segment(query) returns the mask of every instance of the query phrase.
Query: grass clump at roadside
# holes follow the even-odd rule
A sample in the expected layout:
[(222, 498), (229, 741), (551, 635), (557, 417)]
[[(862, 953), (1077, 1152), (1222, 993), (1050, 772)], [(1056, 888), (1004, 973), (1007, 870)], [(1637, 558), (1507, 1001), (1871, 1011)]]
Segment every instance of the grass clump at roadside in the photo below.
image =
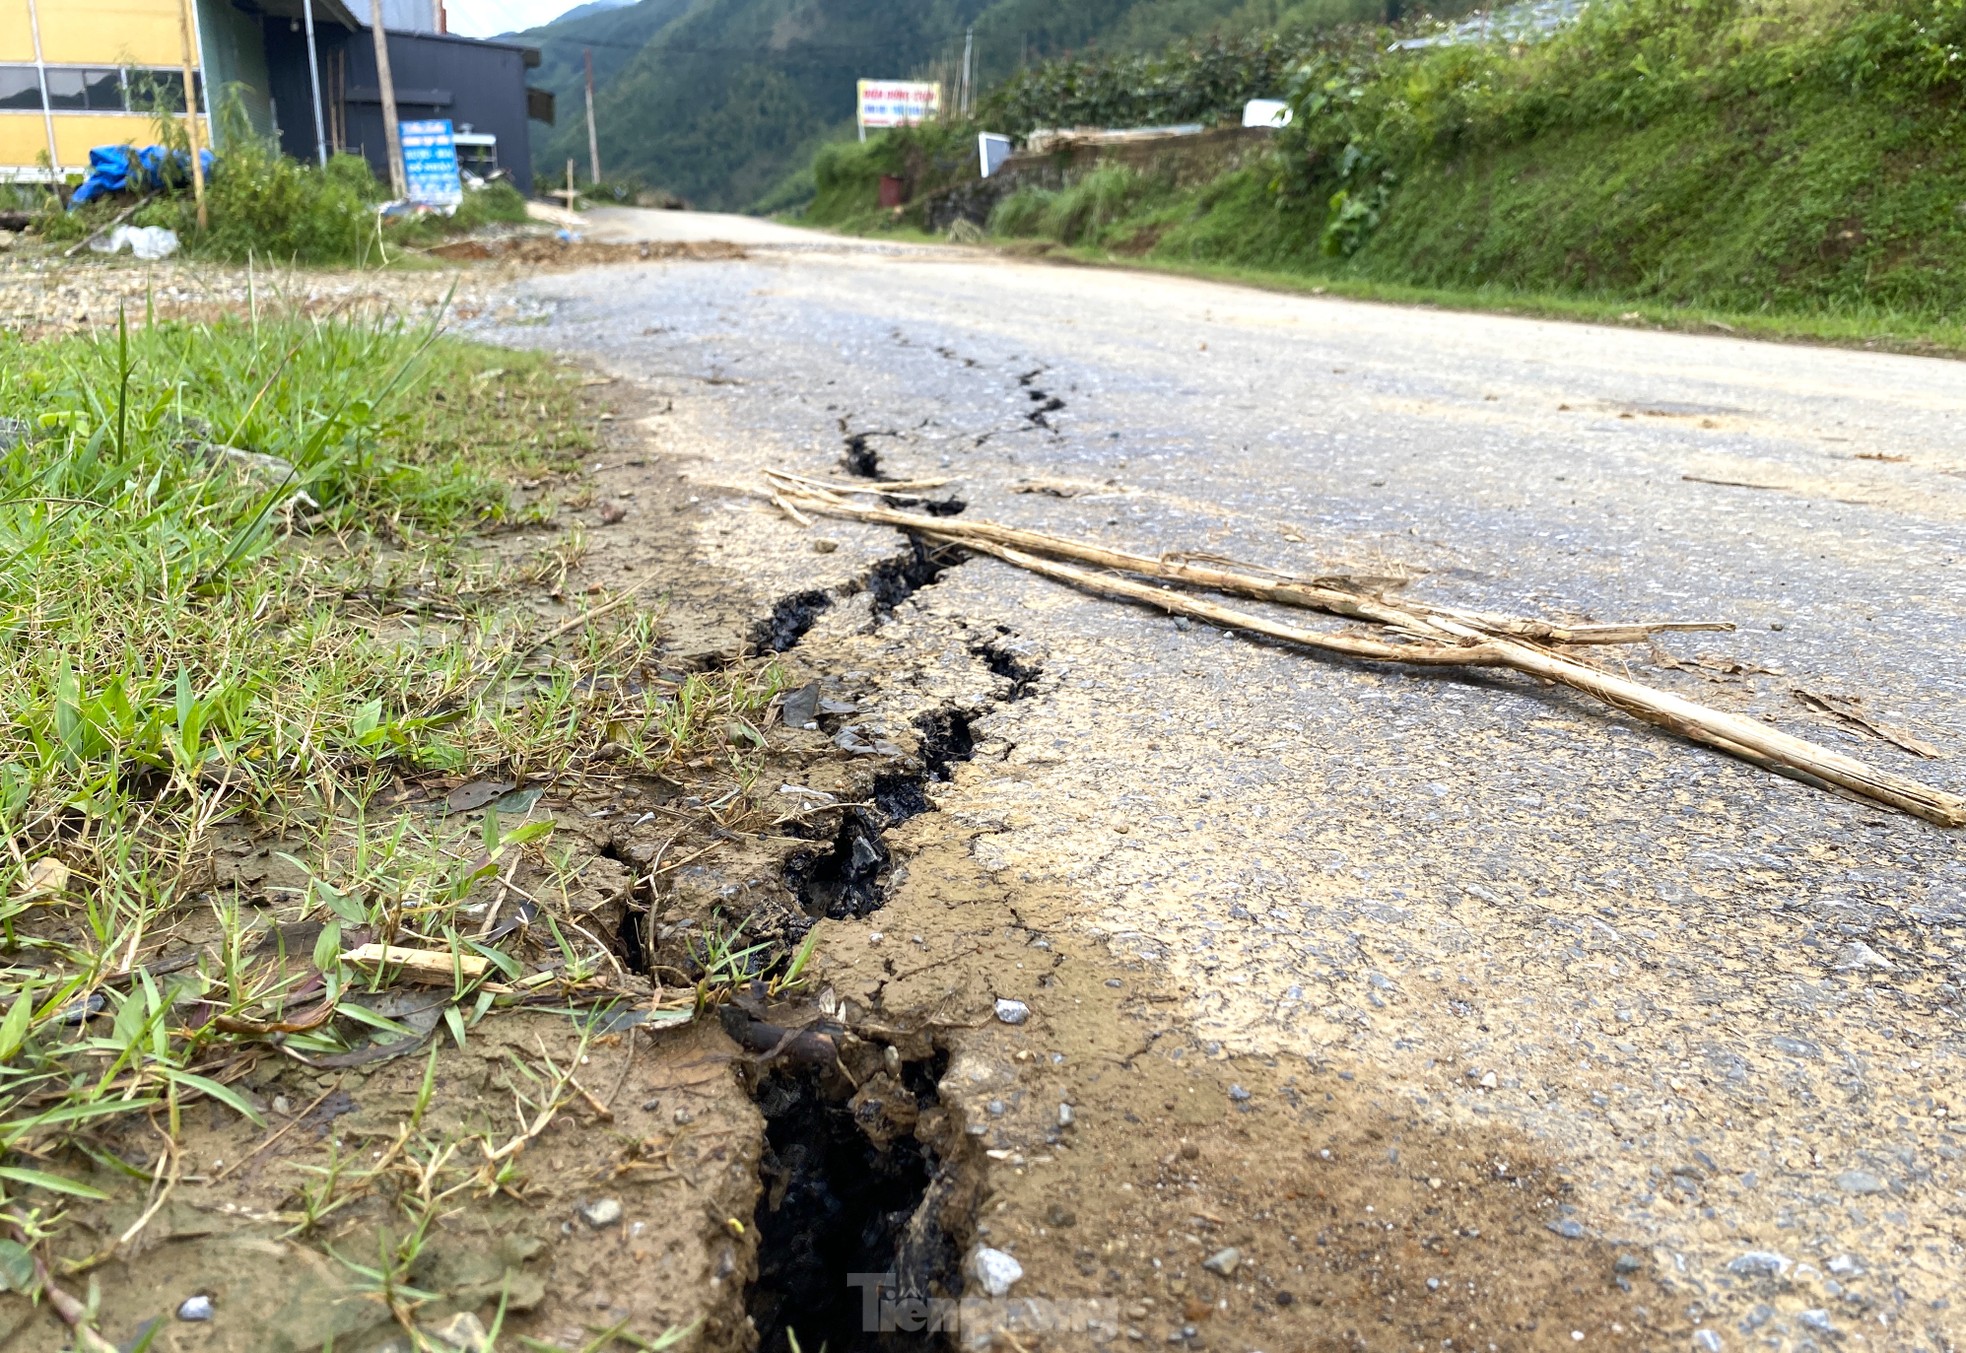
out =
[[(577, 496), (576, 468), (594, 443), (575, 382), (541, 358), (473, 347), (403, 325), (285, 319), (127, 326), (40, 345), (0, 338), (0, 676), (10, 716), (0, 741), (0, 1175), (0, 1271), (18, 1291), (54, 1290), (46, 1268), (64, 1207), (101, 1195), (89, 1178), (130, 1174), (113, 1129), (148, 1119), (173, 1140), (185, 1104), (205, 1098), (254, 1114), (241, 1082), (263, 1054), (335, 1055), (393, 1024), (350, 998), (389, 980), (389, 970), (343, 960), (357, 938), (441, 954), (456, 999), (445, 1017), (457, 1040), (501, 1000), (488, 987), (569, 994), (607, 972), (613, 958), (571, 918), (537, 917), (549, 951), (523, 965), (508, 944), (465, 934), (467, 898), (524, 852), (546, 851), (550, 823), (488, 812), (482, 832), (390, 810), (418, 777), (473, 775), (533, 783), (658, 769), (705, 753), (743, 765), (760, 738), (743, 737), (781, 680), (770, 666), (664, 682), (635, 671), (657, 636), (652, 614), (611, 607), (609, 625), (540, 613), (582, 549), (572, 534), (528, 552), (487, 558), (468, 534), (550, 517), (552, 497), (515, 498), (514, 479)], [(220, 843), (275, 839), (305, 874), (287, 903), (262, 916), (215, 883), (210, 862)], [(173, 967), (156, 956), (190, 942), (195, 959)]]
[[(153, 119), (156, 142), (178, 155), (179, 169), (167, 173), (163, 189), (129, 216), (133, 225), (172, 228), (188, 255), (232, 262), (260, 259), (284, 264), (378, 266), (394, 259), (396, 249), (420, 247), (495, 224), (526, 222), (526, 201), (508, 181), (468, 189), (452, 216), (424, 215), (393, 223), (377, 215), (388, 194), (361, 155), (335, 154), (319, 165), (281, 154), (275, 141), (257, 132), (236, 95), (220, 100), (215, 136), (216, 154), (206, 185), (206, 225), (201, 229), (188, 172), (189, 144), (181, 117), (159, 112)], [(37, 231), (57, 244), (80, 240), (119, 216), (130, 204), (109, 198), (71, 212), (50, 196), (36, 218)]]

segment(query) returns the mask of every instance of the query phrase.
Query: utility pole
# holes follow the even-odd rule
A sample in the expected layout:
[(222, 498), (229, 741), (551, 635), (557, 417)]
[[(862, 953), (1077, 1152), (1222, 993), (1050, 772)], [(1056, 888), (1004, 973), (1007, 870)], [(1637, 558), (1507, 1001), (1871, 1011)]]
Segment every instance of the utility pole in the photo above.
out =
[(584, 49), (585, 71), (585, 100), (587, 131), (590, 159), (591, 182), (598, 184), (601, 180), (601, 172), (595, 115), (593, 58), (591, 46)]
[(313, 112), (317, 141), (318, 161), (323, 168), (327, 164), (328, 154), (313, 13), (312, 0), (303, 0), (303, 17), (313, 101)]
[(974, 29), (972, 24), (966, 31), (963, 58), (959, 111), (965, 118), (971, 114), (973, 106), (973, 49)]
[(186, 123), (198, 227), (201, 231), (208, 228), (208, 212), (205, 197), (205, 183), (202, 162), (202, 141), (195, 76), (191, 18), (189, 7), (191, 0), (180, 0), (179, 11)]
[(372, 0), (371, 26), (374, 43), (392, 191), (397, 199), (407, 198), (408, 192), (393, 80), (389, 62), (383, 0)]

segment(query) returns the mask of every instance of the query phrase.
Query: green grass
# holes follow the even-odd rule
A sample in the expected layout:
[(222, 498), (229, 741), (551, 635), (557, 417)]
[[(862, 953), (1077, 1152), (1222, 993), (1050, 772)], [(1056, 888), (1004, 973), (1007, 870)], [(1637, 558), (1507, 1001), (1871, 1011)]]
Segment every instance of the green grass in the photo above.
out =
[[(0, 1266), (17, 1275), (58, 1228), (64, 1202), (97, 1194), (87, 1176), (122, 1173), (104, 1129), (145, 1114), (174, 1134), (184, 1103), (205, 1097), (253, 1113), (228, 1083), (275, 1037), (295, 1052), (343, 1050), (389, 1028), (340, 997), (391, 979), (342, 960), (344, 930), (446, 955), (455, 991), (446, 1019), (455, 1040), (504, 1000), (487, 985), (578, 995), (614, 965), (606, 943), (548, 905), (533, 927), (559, 954), (539, 972), (474, 934), (490, 888), (523, 852), (544, 860), (550, 826), (527, 804), (470, 826), (385, 807), (419, 776), (466, 774), (535, 783), (656, 770), (709, 753), (742, 782), (762, 740), (751, 725), (783, 680), (771, 665), (665, 682), (637, 667), (657, 639), (655, 615), (632, 605), (568, 626), (538, 610), (579, 559), (577, 532), (498, 560), (475, 546), (473, 532), (552, 515), (551, 489), (577, 500), (579, 462), (594, 446), (575, 380), (542, 358), (467, 345), (399, 324), (275, 318), (208, 325), (136, 324), (40, 345), (0, 339), (0, 684), (9, 714), (0, 741)], [(210, 879), (216, 844), (273, 839), (308, 882), (269, 916), (255, 916)], [(270, 921), (323, 926), (305, 955), (259, 950)], [(147, 967), (166, 944), (206, 936), (198, 962), (163, 975)], [(282, 1033), (276, 1026), (308, 1007), (327, 1016)], [(520, 504), (510, 485), (523, 477), (548, 495)]]
[(1885, 310), (1823, 311), (1790, 313), (1675, 306), (1620, 297), (1528, 292), (1503, 286), (1457, 289), (1283, 270), (1255, 265), (1210, 263), (1149, 255), (1130, 259), (1098, 248), (1047, 249), (1042, 256), (1063, 263), (1168, 273), (1297, 294), (1326, 295), (1362, 301), (1681, 332), (1966, 359), (1966, 320), (1913, 315)]
[[(427, 215), (385, 223), (376, 214), (387, 195), (361, 156), (338, 153), (319, 166), (283, 155), (275, 142), (257, 133), (236, 94), (222, 98), (217, 117), (215, 158), (206, 182), (204, 222), (201, 226), (193, 186), (185, 175), (168, 175), (171, 181), (129, 215), (132, 225), (172, 228), (189, 256), (239, 262), (255, 259), (290, 265), (379, 266), (399, 259), (390, 248), (417, 247), (496, 223), (525, 222), (526, 200), (506, 181), (467, 190), (452, 216)], [(118, 218), (134, 203), (127, 195), (115, 195), (70, 211), (54, 195), (43, 192), (36, 221), (37, 232), (55, 244), (77, 241)], [(154, 139), (190, 162), (185, 128), (172, 114), (153, 114)]]

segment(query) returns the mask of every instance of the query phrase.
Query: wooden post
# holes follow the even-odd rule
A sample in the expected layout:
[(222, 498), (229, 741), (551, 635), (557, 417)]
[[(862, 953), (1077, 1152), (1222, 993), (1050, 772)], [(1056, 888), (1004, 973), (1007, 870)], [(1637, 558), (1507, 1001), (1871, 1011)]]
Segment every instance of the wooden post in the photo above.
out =
[(392, 191), (397, 199), (407, 198), (408, 192), (392, 74), (390, 70), (383, 0), (372, 0), (371, 26), (374, 43)]
[(601, 180), (601, 166), (599, 157), (594, 98), (594, 82), (592, 48), (587, 46), (584, 50), (585, 68), (585, 99), (588, 141), (590, 156), (591, 182), (598, 184)]
[(965, 118), (971, 114), (973, 107), (973, 47), (974, 29), (972, 24), (966, 31), (964, 43), (959, 111)]
[(190, 5), (193, 0), (180, 0), (179, 9), (183, 77), (187, 132), (198, 227), (201, 231), (208, 228), (208, 212), (205, 196), (205, 181), (202, 163), (202, 141), (195, 74)]
[(565, 207), (569, 212), (574, 209), (576, 199), (574, 159), (569, 157), (566, 162), (566, 170)]

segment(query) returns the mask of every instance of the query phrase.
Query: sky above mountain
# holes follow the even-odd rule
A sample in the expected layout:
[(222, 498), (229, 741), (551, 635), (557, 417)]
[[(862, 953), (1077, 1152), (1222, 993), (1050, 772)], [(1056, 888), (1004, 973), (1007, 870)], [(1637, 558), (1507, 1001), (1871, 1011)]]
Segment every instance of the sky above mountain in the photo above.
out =
[(581, 0), (446, 0), (450, 31), (472, 37), (485, 37), (528, 29), (549, 22), (579, 4)]

